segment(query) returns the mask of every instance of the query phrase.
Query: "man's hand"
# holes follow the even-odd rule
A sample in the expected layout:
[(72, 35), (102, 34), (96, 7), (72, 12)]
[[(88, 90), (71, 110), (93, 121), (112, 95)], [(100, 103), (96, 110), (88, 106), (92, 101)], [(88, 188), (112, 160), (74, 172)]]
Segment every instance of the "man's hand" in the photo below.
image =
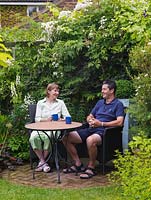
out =
[(96, 119), (94, 119), (93, 122), (93, 127), (100, 127), (102, 123), (102, 122)]
[(90, 127), (100, 127), (102, 122), (94, 118), (91, 118), (88, 123), (89, 123)]
[(91, 113), (87, 118), (87, 121), (90, 127), (94, 126), (93, 125), (93, 122), (95, 118), (94, 117)]

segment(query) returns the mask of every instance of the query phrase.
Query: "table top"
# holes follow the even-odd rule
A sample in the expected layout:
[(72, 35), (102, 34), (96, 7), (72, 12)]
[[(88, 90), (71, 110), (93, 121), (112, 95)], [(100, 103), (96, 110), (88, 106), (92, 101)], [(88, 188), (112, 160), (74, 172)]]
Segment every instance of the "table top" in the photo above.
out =
[(26, 123), (25, 128), (32, 130), (47, 131), (51, 131), (55, 130), (53, 131), (60, 130), (67, 130), (80, 127), (81, 125), (82, 127), (82, 123), (78, 122), (72, 122), (71, 124), (67, 124), (66, 125), (65, 120), (61, 120), (63, 121), (55, 121), (43, 122), (39, 122), (27, 124)]

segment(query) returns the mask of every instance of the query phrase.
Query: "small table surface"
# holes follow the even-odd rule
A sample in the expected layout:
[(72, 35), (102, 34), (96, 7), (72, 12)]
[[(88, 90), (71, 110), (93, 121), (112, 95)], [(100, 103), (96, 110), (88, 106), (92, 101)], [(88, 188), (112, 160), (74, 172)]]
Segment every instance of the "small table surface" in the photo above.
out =
[(70, 124), (66, 124), (65, 120), (60, 120), (58, 121), (41, 122), (38, 122), (27, 124), (26, 123), (25, 128), (32, 130), (46, 131), (50, 131), (65, 130), (77, 128), (83, 125), (81, 124), (83, 123), (77, 122), (73, 122)]

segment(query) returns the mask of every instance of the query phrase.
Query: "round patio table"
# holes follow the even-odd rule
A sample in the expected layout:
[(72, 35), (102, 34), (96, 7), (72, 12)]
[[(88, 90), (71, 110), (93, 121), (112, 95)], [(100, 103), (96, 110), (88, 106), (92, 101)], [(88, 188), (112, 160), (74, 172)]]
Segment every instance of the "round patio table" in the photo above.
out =
[[(73, 130), (82, 126), (82, 123), (78, 122), (73, 122), (70, 124), (66, 124), (65, 120), (60, 120), (58, 121), (40, 122), (26, 124), (25, 127), (26, 128), (30, 130), (34, 130), (38, 132), (39, 131), (43, 131), (48, 137), (53, 147), (52, 150), (54, 147), (54, 151), (50, 152), (53, 154), (49, 156), (51, 156), (55, 158), (55, 163), (57, 171), (57, 178), (58, 176), (57, 182), (60, 183), (61, 183), (60, 178), (60, 169), (59, 165), (58, 150), (57, 144), (60, 139), (60, 136), (63, 137), (63, 135), (68, 133), (68, 132)], [(47, 133), (47, 131), (51, 131), (51, 138)], [(34, 174), (34, 171), (33, 172)], [(33, 176), (34, 178), (34, 175)]]

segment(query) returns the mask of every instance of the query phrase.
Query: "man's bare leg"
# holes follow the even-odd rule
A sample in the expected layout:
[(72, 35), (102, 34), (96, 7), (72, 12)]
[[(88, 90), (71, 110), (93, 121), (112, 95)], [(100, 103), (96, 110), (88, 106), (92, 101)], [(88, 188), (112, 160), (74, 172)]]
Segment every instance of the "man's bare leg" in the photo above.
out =
[(89, 155), (89, 160), (88, 167), (90, 167), (95, 168), (95, 164), (97, 155), (97, 146), (101, 144), (101, 140), (102, 141), (100, 136), (98, 134), (94, 134), (88, 137), (86, 142), (87, 142), (88, 153)]
[(71, 157), (74, 162), (74, 163), (76, 166), (80, 166), (81, 164), (81, 162), (76, 149), (75, 144), (79, 144), (83, 142), (82, 141), (80, 137), (76, 131), (72, 131), (74, 132), (70, 132), (69, 135), (63, 137), (63, 140), (62, 138), (63, 143)]
[(89, 156), (89, 160), (87, 168), (85, 172), (80, 175), (80, 178), (91, 178), (94, 174), (95, 176), (94, 168), (95, 170), (95, 165), (97, 154), (97, 145), (100, 145), (102, 140), (101, 141), (101, 137), (97, 134), (92, 134), (94, 135), (89, 136), (86, 141), (87, 143), (88, 152)]

